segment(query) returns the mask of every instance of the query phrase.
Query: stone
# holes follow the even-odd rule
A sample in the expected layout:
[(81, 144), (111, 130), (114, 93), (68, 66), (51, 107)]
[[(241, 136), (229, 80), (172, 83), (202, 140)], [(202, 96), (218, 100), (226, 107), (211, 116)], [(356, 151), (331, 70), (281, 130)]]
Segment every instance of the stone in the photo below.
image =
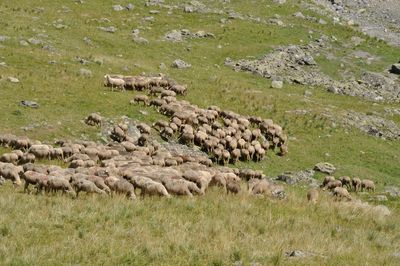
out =
[(121, 11), (125, 9), (125, 8), (120, 5), (114, 5), (113, 8), (114, 11)]
[(331, 164), (327, 162), (319, 162), (321, 163), (317, 163), (314, 167), (314, 170), (317, 171), (328, 174), (333, 174), (336, 170), (336, 168)]
[(372, 209), (374, 212), (382, 217), (386, 216), (390, 216), (391, 214), (391, 212), (387, 206), (381, 205), (379, 205), (372, 208)]
[(0, 62), (0, 67), (7, 67), (7, 66), (6, 62)]
[(130, 3), (126, 6), (126, 8), (129, 12), (130, 11), (134, 9), (134, 5)]
[(271, 84), (271, 87), (276, 89), (280, 89), (283, 88), (283, 81), (279, 80), (273, 80)]
[(173, 30), (169, 32), (164, 36), (164, 39), (170, 41), (175, 42), (179, 42), (183, 41), (183, 38), (181, 32), (177, 30)]
[(286, 183), (290, 185), (292, 185), (300, 183), (304, 183), (313, 187), (318, 186), (318, 184), (317, 180), (313, 178), (315, 173), (315, 171), (310, 169), (306, 170), (305, 170), (297, 172), (285, 172), (281, 174), (276, 177), (276, 180), (285, 182)]
[(103, 31), (111, 33), (115, 33), (117, 30), (117, 28), (113, 26), (108, 26), (110, 27), (99, 27), (97, 28)]
[(297, 12), (292, 15), (297, 18), (305, 19), (305, 17), (301, 12)]
[(189, 13), (193, 13), (194, 11), (194, 7), (189, 5), (185, 5), (187, 6), (184, 6), (184, 12)]
[(161, 70), (165, 70), (167, 68), (166, 64), (162, 62), (161, 64), (160, 62), (159, 69)]
[(187, 63), (184, 61), (180, 59), (177, 59), (173, 61), (172, 66), (172, 67), (180, 69), (186, 69), (191, 67), (191, 64)]
[(387, 196), (383, 195), (375, 195), (377, 196), (370, 197), (370, 200), (382, 202), (384, 201), (388, 201), (388, 200)]
[(400, 189), (398, 187), (392, 186), (386, 186), (384, 189), (384, 193), (391, 197), (396, 198), (400, 197)]
[(318, 23), (322, 25), (326, 25), (327, 23), (325, 20), (321, 19), (319, 19)]
[(2, 35), (0, 35), (0, 42), (4, 42), (10, 39), (10, 37)]
[(38, 108), (39, 106), (40, 105), (36, 102), (34, 101), (30, 101), (24, 100), (20, 102), (20, 105), (25, 107)]
[(393, 64), (391, 67), (390, 71), (391, 73), (400, 75), (400, 63), (396, 63), (398, 64)]
[(92, 71), (88, 69), (82, 68), (79, 70), (79, 74), (84, 77), (87, 78), (89, 78), (93, 76), (92, 73)]
[(20, 40), (19, 44), (22, 46), (29, 46), (29, 43), (28, 42), (24, 40)]
[(306, 254), (303, 252), (299, 250), (292, 250), (294, 251), (286, 252), (286, 255), (289, 257), (306, 257)]
[(307, 90), (304, 92), (304, 96), (307, 97), (311, 97), (313, 94), (311, 91)]
[(146, 39), (142, 37), (138, 36), (133, 36), (133, 40), (135, 43), (142, 44), (149, 44), (149, 41)]
[(37, 45), (42, 43), (42, 41), (34, 38), (29, 38), (28, 41), (30, 44)]
[(276, 4), (285, 4), (286, 2), (286, 0), (274, 0), (273, 2)]
[(12, 83), (19, 83), (20, 82), (18, 78), (12, 77), (8, 77), (8, 81), (10, 81)]

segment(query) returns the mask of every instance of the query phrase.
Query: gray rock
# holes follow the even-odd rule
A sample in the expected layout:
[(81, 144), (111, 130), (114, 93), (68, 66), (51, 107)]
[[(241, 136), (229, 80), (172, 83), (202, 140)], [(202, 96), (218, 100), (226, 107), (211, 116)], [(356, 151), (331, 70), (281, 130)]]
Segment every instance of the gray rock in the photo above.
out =
[(294, 17), (299, 18), (305, 19), (305, 17), (301, 12), (297, 12), (293, 14)]
[(276, 180), (282, 181), (290, 185), (292, 185), (300, 183), (306, 184), (313, 187), (319, 186), (317, 180), (313, 178), (315, 173), (315, 171), (310, 169), (307, 170), (305, 170), (297, 172), (285, 172), (281, 174), (276, 177)]
[(126, 6), (126, 8), (129, 12), (130, 11), (134, 9), (134, 5), (130, 3)]
[(114, 11), (121, 11), (125, 9), (125, 8), (120, 5), (114, 5), (113, 8)]
[(158, 14), (161, 12), (158, 10), (150, 10), (149, 13), (152, 14)]
[(83, 40), (86, 44), (92, 46), (93, 44), (92, 40), (90, 38), (86, 37), (84, 37)]
[(25, 107), (38, 108), (39, 108), (39, 104), (37, 102), (33, 101), (30, 101), (24, 100), (20, 102), (20, 105)]
[(180, 31), (176, 30), (173, 30), (169, 32), (164, 36), (164, 39), (170, 41), (175, 42), (179, 42), (183, 41), (183, 37)]
[(369, 200), (382, 202), (384, 201), (388, 201), (388, 200), (387, 196), (383, 195), (375, 195), (377, 196), (370, 197)]
[(0, 42), (4, 42), (10, 39), (10, 37), (4, 35), (0, 35)]
[(20, 82), (18, 78), (12, 77), (8, 77), (8, 81), (10, 81), (12, 83), (19, 83)]
[(167, 67), (166, 64), (162, 62), (161, 64), (160, 62), (159, 68), (160, 70), (164, 70), (168, 68)]
[(272, 1), (276, 4), (285, 4), (286, 2), (286, 0), (274, 0)]
[(318, 23), (322, 25), (326, 25), (327, 23), (325, 20), (321, 19), (319, 19)]
[(0, 67), (7, 67), (7, 66), (6, 62), (0, 62)]
[(146, 39), (142, 37), (138, 36), (133, 36), (133, 40), (135, 43), (142, 44), (149, 44), (149, 41)]
[(304, 92), (304, 96), (307, 97), (311, 97), (313, 94), (311, 91), (307, 90)]
[(173, 61), (172, 66), (172, 67), (180, 69), (186, 69), (191, 67), (191, 64), (187, 63), (184, 61), (180, 59), (177, 59)]
[(184, 12), (189, 13), (193, 13), (194, 11), (194, 7), (189, 5), (185, 5), (184, 8)]
[(271, 87), (276, 89), (280, 89), (283, 88), (283, 81), (279, 80), (273, 80), (271, 84)]
[(400, 189), (398, 187), (392, 186), (386, 186), (384, 189), (384, 193), (391, 197), (396, 198), (400, 197)]
[(307, 256), (306, 253), (303, 252), (299, 250), (294, 250), (292, 251), (286, 252), (286, 256), (291, 257), (305, 257)]
[(400, 76), (400, 63), (396, 63), (398, 64), (393, 64), (391, 67), (390, 72), (394, 74), (399, 74)]
[(82, 68), (79, 70), (79, 74), (84, 77), (87, 78), (89, 78), (93, 76), (92, 71), (88, 69)]
[(400, 258), (400, 252), (396, 252), (392, 254), (393, 257)]
[(336, 170), (336, 168), (331, 164), (327, 162), (319, 162), (321, 163), (317, 163), (314, 167), (314, 170), (317, 171), (328, 174), (333, 174)]
[(42, 43), (42, 41), (34, 38), (29, 38), (28, 41), (30, 44), (37, 45)]
[(29, 46), (29, 43), (26, 41), (24, 40), (22, 40), (19, 42), (21, 46)]
[(110, 27), (99, 27), (97, 28), (103, 31), (111, 33), (115, 33), (117, 30), (117, 28), (113, 26), (108, 26)]

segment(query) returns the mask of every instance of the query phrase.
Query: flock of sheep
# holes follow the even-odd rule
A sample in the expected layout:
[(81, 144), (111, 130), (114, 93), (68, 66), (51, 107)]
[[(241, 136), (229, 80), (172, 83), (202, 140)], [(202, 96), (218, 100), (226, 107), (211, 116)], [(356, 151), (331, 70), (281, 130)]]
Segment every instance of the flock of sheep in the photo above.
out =
[[(166, 197), (173, 195), (191, 196), (196, 195), (204, 195), (209, 187), (216, 186), (226, 192), (235, 194), (241, 191), (241, 180), (248, 180), (248, 193), (254, 195), (260, 194), (280, 198), (284, 197), (284, 191), (282, 187), (264, 179), (262, 172), (248, 169), (241, 170), (220, 166), (214, 166), (208, 157), (199, 155), (174, 154), (165, 149), (155, 141), (140, 142), (140, 137), (135, 143), (125, 140), (120, 142), (114, 141), (105, 145), (87, 141), (76, 142), (58, 141), (55, 146), (43, 144), (38, 141), (33, 141), (25, 137), (17, 137), (13, 135), (1, 135), (0, 140), (0, 146), (14, 149), (10, 152), (3, 154), (0, 159), (0, 185), (9, 179), (17, 187), (21, 186), (24, 180), (24, 191), (29, 193), (31, 186), (35, 187), (37, 193), (54, 193), (58, 191), (76, 197), (82, 192), (109, 195), (116, 193), (125, 195), (132, 200), (136, 200), (136, 195), (140, 190), (140, 197), (156, 195)], [(47, 165), (34, 163), (39, 159), (43, 160), (54, 159), (62, 160), (69, 166), (65, 168), (55, 165)], [(126, 124), (119, 124), (114, 129), (112, 135), (116, 128), (125, 130)]]
[[(325, 176), (325, 177), (321, 185), (322, 190), (330, 190), (335, 199), (340, 200), (344, 200), (351, 201), (352, 199), (351, 195), (350, 195), (349, 191), (359, 192), (360, 191), (375, 191), (375, 185), (373, 181), (366, 179), (362, 180), (357, 177), (351, 178), (348, 176), (343, 176), (336, 180), (334, 176)], [(308, 201), (312, 203), (317, 203), (319, 197), (319, 193), (317, 189), (313, 188), (308, 191), (307, 196)]]
[[(140, 197), (157, 195), (163, 197), (204, 195), (209, 187), (217, 186), (227, 193), (238, 194), (241, 190), (241, 182), (247, 182), (247, 192), (251, 195), (264, 195), (280, 199), (285, 197), (285, 192), (282, 186), (266, 179), (262, 172), (249, 169), (230, 168), (219, 164), (235, 163), (239, 160), (247, 161), (252, 160), (258, 161), (264, 158), (266, 150), (279, 148), (281, 156), (287, 153), (287, 137), (283, 132), (282, 128), (271, 120), (252, 116), (243, 116), (230, 111), (222, 110), (216, 106), (203, 109), (186, 101), (177, 99), (176, 94), (186, 94), (186, 87), (168, 79), (162, 75), (154, 77), (139, 76), (135, 77), (127, 77), (116, 75), (106, 75), (104, 85), (122, 90), (147, 90), (150, 95), (136, 95), (130, 103), (156, 106), (161, 114), (170, 117), (169, 121), (160, 120), (153, 124), (153, 128), (158, 131), (163, 138), (168, 140), (176, 136), (183, 145), (199, 145), (210, 157), (202, 154), (189, 154), (168, 150), (150, 137), (152, 128), (144, 123), (137, 124), (136, 128), (140, 131), (140, 136), (136, 139), (129, 135), (127, 123), (119, 123), (110, 132), (111, 141), (106, 144), (101, 144), (90, 141), (57, 141), (54, 146), (9, 134), (0, 136), (0, 145), (13, 150), (0, 156), (0, 186), (8, 179), (18, 188), (24, 180), (24, 191), (30, 193), (30, 187), (34, 186), (37, 193), (55, 193), (59, 190), (76, 198), (80, 192), (95, 193), (104, 195), (121, 194), (134, 201), (140, 191)], [(320, 187), (331, 190), (336, 199), (352, 199), (347, 189), (357, 191), (362, 189), (375, 191), (375, 187), (373, 181), (355, 178), (343, 177), (338, 180), (331, 176), (327, 176)], [(101, 126), (103, 119), (98, 113), (92, 113), (84, 120), (88, 125)], [(36, 164), (37, 160), (59, 160), (68, 165), (66, 169), (56, 165)], [(317, 189), (311, 189), (307, 195), (308, 200), (313, 203), (317, 202), (319, 193)]]
[(130, 104), (141, 104), (155, 106), (161, 114), (170, 117), (169, 121), (161, 120), (152, 125), (164, 139), (169, 140), (174, 137), (178, 138), (180, 142), (189, 146), (198, 145), (217, 163), (225, 165), (229, 163), (235, 164), (238, 160), (248, 161), (252, 160), (259, 161), (264, 158), (267, 150), (279, 148), (279, 154), (284, 156), (287, 152), (287, 136), (279, 125), (274, 123), (271, 119), (264, 119), (254, 116), (244, 116), (231, 111), (223, 110), (216, 106), (211, 106), (206, 109), (201, 108), (186, 101), (176, 99), (177, 94), (184, 95), (187, 90), (186, 86), (180, 85), (173, 81), (167, 79), (161, 74), (155, 77), (135, 76), (126, 77), (119, 75), (106, 75), (104, 85), (113, 88), (143, 90), (148, 90), (148, 95), (141, 94), (134, 97)]

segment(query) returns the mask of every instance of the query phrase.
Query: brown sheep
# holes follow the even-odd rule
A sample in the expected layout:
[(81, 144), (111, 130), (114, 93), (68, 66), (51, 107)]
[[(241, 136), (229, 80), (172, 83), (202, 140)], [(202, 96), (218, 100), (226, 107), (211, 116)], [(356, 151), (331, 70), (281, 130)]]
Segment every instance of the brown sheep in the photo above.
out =
[(343, 176), (338, 179), (342, 182), (342, 186), (344, 187), (348, 187), (346, 188), (351, 189), (352, 184), (351, 183), (351, 178), (348, 176)]
[(69, 181), (61, 177), (58, 177), (52, 176), (48, 178), (47, 183), (47, 190), (52, 192), (54, 193), (60, 190), (61, 190), (63, 194), (66, 193), (67, 193), (73, 196), (74, 198), (76, 195), (76, 194), (69, 182)]
[(355, 192), (357, 192), (361, 190), (361, 185), (362, 183), (360, 178), (356, 177), (355, 176), (352, 180), (352, 186)]
[(331, 181), (327, 184), (325, 186), (323, 189), (324, 190), (329, 189), (327, 190), (332, 190), (337, 187), (342, 187), (342, 184), (340, 180), (334, 180), (336, 181)]
[(340, 200), (345, 199), (349, 201), (353, 200), (352, 199), (349, 193), (346, 188), (342, 187), (335, 187), (333, 191), (333, 196), (334, 196), (336, 200)]
[(37, 186), (41, 180), (43, 180), (47, 179), (47, 175), (45, 174), (38, 173), (33, 171), (28, 171), (21, 175), (21, 179), (22, 179), (25, 181), (24, 192), (30, 192), (28, 187), (29, 187), (30, 183), (31, 185), (35, 185)]
[(135, 200), (136, 198), (134, 186), (129, 182), (125, 180), (110, 176), (105, 179), (105, 183), (113, 192), (126, 195), (127, 198), (131, 200)]
[(162, 183), (168, 192), (169, 193), (174, 195), (185, 196), (193, 197), (193, 196), (188, 187), (188, 185), (186, 182), (186, 180), (178, 178), (163, 178)]
[(316, 204), (319, 198), (319, 193), (317, 189), (313, 188), (311, 189), (307, 192), (307, 196), (308, 202), (313, 203), (311, 204)]
[(373, 181), (372, 180), (364, 179), (366, 180), (362, 180), (361, 185), (361, 189), (364, 191), (371, 191), (375, 192), (375, 185)]
[(156, 195), (159, 196), (163, 196), (168, 198), (172, 197), (170, 195), (164, 186), (160, 183), (154, 181), (150, 179), (143, 183), (141, 187), (141, 197), (143, 197), (146, 195), (152, 196)]
[(76, 191), (76, 197), (78, 197), (79, 193), (82, 191), (86, 192), (87, 194), (91, 193), (95, 193), (99, 194), (106, 195), (106, 192), (100, 189), (91, 181), (84, 179), (79, 179), (74, 181), (70, 184), (74, 187)]
[(85, 122), (88, 125), (101, 127), (102, 122), (102, 118), (99, 114), (95, 113), (94, 113), (90, 114), (90, 115), (86, 117)]
[(228, 180), (226, 186), (227, 193), (238, 194), (241, 190), (240, 183), (236, 181), (232, 180)]
[(321, 187), (325, 187), (329, 182), (334, 181), (335, 181), (335, 177), (331, 176), (325, 176), (323, 181)]

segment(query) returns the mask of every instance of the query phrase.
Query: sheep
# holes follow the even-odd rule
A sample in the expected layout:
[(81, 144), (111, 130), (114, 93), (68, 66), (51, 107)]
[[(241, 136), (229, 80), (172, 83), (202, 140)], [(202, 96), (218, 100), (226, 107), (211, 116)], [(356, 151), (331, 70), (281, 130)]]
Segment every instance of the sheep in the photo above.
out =
[(261, 179), (255, 179), (253, 178), (248, 181), (248, 190), (251, 195), (267, 194), (268, 196), (271, 192), (271, 189), (272, 185), (268, 181), (264, 179), (260, 180)]
[(141, 197), (144, 197), (145, 195), (154, 196), (152, 195), (163, 196), (167, 198), (168, 198), (172, 197), (170, 195), (166, 189), (162, 184), (149, 179), (142, 184), (141, 189)]
[(125, 194), (128, 199), (132, 200), (136, 200), (135, 190), (134, 187), (130, 182), (123, 179), (119, 179), (111, 176), (112, 177), (107, 177), (105, 180), (105, 184), (114, 192), (120, 194)]
[(19, 159), (18, 164), (22, 165), (23, 164), (30, 163), (34, 163), (36, 159), (35, 155), (30, 153), (27, 153), (25, 154)]
[(76, 194), (68, 180), (65, 179), (61, 177), (52, 176), (48, 178), (47, 183), (47, 189), (48, 191), (52, 191), (54, 193), (60, 190), (61, 190), (63, 194), (66, 193), (67, 193), (73, 196), (74, 198), (76, 195)]
[(335, 187), (333, 191), (333, 195), (335, 198), (335, 200), (340, 200), (345, 199), (349, 201), (353, 200), (352, 199), (349, 193), (346, 188), (342, 187)]
[(361, 189), (364, 191), (371, 191), (375, 192), (375, 185), (373, 181), (372, 180), (364, 179), (366, 180), (362, 180), (361, 185)]
[(85, 122), (87, 124), (92, 126), (96, 126), (101, 127), (102, 121), (102, 117), (97, 113), (94, 113), (90, 114), (90, 115), (86, 117)]
[(187, 184), (186, 180), (178, 178), (163, 178), (162, 181), (162, 183), (168, 192), (169, 193), (174, 195), (178, 195), (185, 196), (193, 197), (193, 196), (188, 187), (188, 182)]
[(188, 88), (184, 85), (180, 85), (176, 84), (170, 87), (172, 88), (169, 88), (177, 94), (186, 95), (187, 89)]
[(139, 104), (141, 102), (145, 105), (143, 106), (149, 105), (149, 97), (147, 95), (143, 95), (142, 94), (134, 96), (133, 100), (131, 100), (131, 104)]
[(331, 176), (325, 176), (323, 181), (321, 187), (325, 187), (329, 182), (335, 181), (335, 177)]
[(214, 186), (221, 187), (226, 191), (226, 180), (225, 176), (221, 173), (216, 173), (212, 178), (209, 184), (210, 187)]
[(241, 156), (241, 152), (240, 149), (234, 149), (231, 153), (232, 163), (235, 164), (236, 164), (238, 160), (239, 160)]
[(344, 187), (348, 187), (346, 188), (351, 189), (351, 178), (347, 176), (343, 176), (338, 179), (342, 182), (342, 186)]
[(113, 92), (114, 87), (115, 88), (119, 88), (117, 89), (124, 90), (125, 88), (125, 81), (121, 78), (114, 78), (109, 75), (106, 75), (104, 76), (105, 80), (104, 86), (109, 87), (111, 87)]
[(229, 152), (230, 151), (224, 150), (222, 150), (222, 159), (223, 165), (227, 165), (225, 164), (229, 163), (230, 158), (231, 156)]
[(3, 179), (7, 180), (11, 180), (14, 186), (17, 187), (21, 185), (20, 175), (22, 175), (24, 171), (22, 167), (13, 165), (14, 164), (8, 163), (0, 163), (0, 176), (4, 178)]
[(355, 192), (357, 192), (361, 190), (361, 187), (362, 183), (360, 178), (355, 177), (355, 178), (352, 179), (352, 186)]
[(307, 198), (309, 203), (316, 204), (319, 198), (319, 193), (317, 189), (314, 188), (310, 189), (307, 193)]
[(41, 159), (45, 159), (50, 157), (50, 147), (47, 145), (40, 144), (38, 145), (33, 145), (29, 148), (28, 152), (34, 154), (36, 158)]
[(152, 127), (159, 131), (160, 131), (164, 128), (169, 126), (168, 122), (167, 121), (160, 120), (156, 121), (155, 123), (153, 123)]
[(342, 184), (340, 180), (333, 180), (335, 181), (330, 181), (329, 183), (324, 186), (323, 190), (330, 189), (328, 190), (332, 190), (337, 187), (342, 187)]
[(151, 132), (151, 127), (144, 123), (139, 123), (136, 127), (139, 129), (140, 133), (145, 134), (150, 134)]
[(64, 158), (64, 154), (62, 148), (52, 148), (50, 151), (50, 158), (53, 159), (58, 159), (63, 160)]
[(24, 192), (28, 191), (29, 194), (29, 190), (28, 188), (30, 184), (35, 185), (37, 186), (41, 180), (47, 179), (47, 175), (39, 173), (32, 171), (26, 171), (21, 175), (21, 179), (22, 179), (25, 181)]
[(12, 152), (10, 153), (5, 153), (1, 155), (0, 160), (2, 162), (16, 164), (19, 158), (17, 154)]
[(103, 195), (107, 195), (105, 191), (98, 188), (93, 182), (86, 179), (82, 179), (82, 178), (72, 182), (71, 185), (75, 188), (76, 192), (76, 197), (78, 197), (79, 193), (82, 191), (86, 192), (87, 194), (91, 193), (95, 193)]
[(227, 193), (238, 194), (241, 190), (239, 182), (231, 180), (228, 180), (226, 185)]

